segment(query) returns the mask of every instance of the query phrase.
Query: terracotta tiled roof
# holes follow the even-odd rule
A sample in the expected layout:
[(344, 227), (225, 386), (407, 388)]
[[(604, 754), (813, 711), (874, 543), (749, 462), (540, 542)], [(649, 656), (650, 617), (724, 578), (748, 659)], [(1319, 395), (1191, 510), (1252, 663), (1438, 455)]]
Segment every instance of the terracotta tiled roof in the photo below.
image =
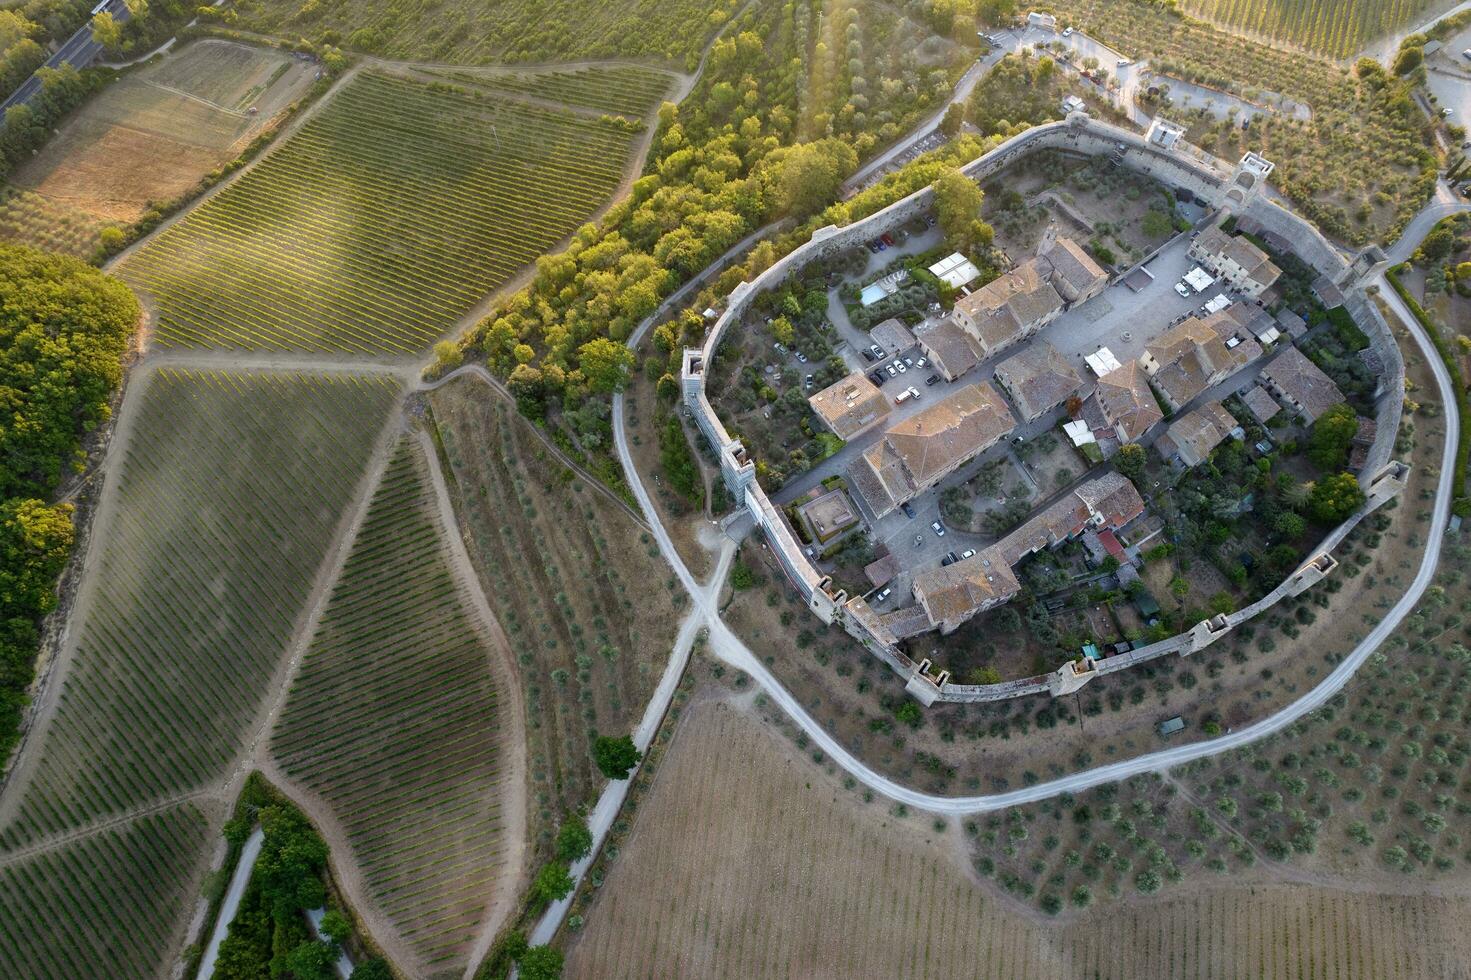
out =
[(1178, 454), (1187, 465), (1194, 466), (1204, 461), (1213, 449), (1228, 437), (1230, 433), (1238, 427), (1237, 421), (1219, 401), (1211, 401), (1173, 421), (1156, 444), (1162, 455)]
[(1123, 426), (1125, 441), (1136, 440), (1153, 425), (1163, 419), (1163, 414), (1149, 386), (1144, 372), (1137, 363), (1132, 362), (1098, 379), (1096, 398), (1105, 419), (1111, 424)]
[(1062, 404), (1071, 395), (1082, 387), (1082, 380), (1063, 355), (1045, 341), (1034, 341), (1027, 350), (1005, 360), (996, 367), (996, 379), (1010, 394), (1025, 418), (1032, 419)]
[(814, 412), (841, 438), (846, 439), (889, 414), (890, 406), (886, 397), (864, 374), (855, 372), (810, 397), (808, 401)]
[(1295, 347), (1289, 347), (1271, 359), (1262, 369), (1262, 376), (1282, 393), (1289, 401), (1301, 406), (1308, 418), (1314, 420), (1329, 408), (1344, 401), (1344, 397), (1332, 380)]

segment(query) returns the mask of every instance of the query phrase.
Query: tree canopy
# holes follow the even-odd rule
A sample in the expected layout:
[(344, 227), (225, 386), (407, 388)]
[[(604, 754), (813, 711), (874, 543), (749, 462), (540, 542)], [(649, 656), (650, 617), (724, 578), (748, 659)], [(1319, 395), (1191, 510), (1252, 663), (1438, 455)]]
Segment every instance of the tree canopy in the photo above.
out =
[(1351, 473), (1343, 472), (1316, 481), (1308, 497), (1308, 513), (1317, 522), (1330, 525), (1340, 523), (1361, 506), (1366, 498), (1356, 479)]
[(7, 422), (0, 426), (0, 680), (0, 761), (6, 757), (14, 744), (37, 649), (40, 619), (56, 606), (55, 584), (66, 564), (73, 541), (72, 505), (45, 502), (60, 481), (64, 466), (78, 463), (82, 435), (108, 418), (110, 399), (121, 380), (121, 359), (139, 315), (139, 305), (127, 287), (75, 259), (15, 246), (0, 245), (0, 408)]
[(1358, 427), (1357, 415), (1353, 408), (1342, 402), (1327, 410), (1313, 424), (1307, 451), (1308, 458), (1322, 471), (1332, 471), (1341, 468), (1347, 460), (1349, 450)]
[(625, 779), (633, 767), (637, 765), (641, 757), (630, 736), (615, 737), (599, 735), (593, 744), (593, 755), (600, 771), (610, 779)]
[(525, 951), (519, 961), (519, 976), (524, 980), (558, 980), (562, 975), (564, 958), (562, 952), (549, 946), (534, 946)]
[(559, 831), (556, 842), (556, 851), (558, 859), (570, 864), (585, 857), (591, 850), (593, 837), (584, 818), (577, 813), (568, 816)]
[(994, 234), (992, 228), (979, 218), (984, 195), (980, 187), (957, 168), (951, 168), (938, 176), (932, 184), (937, 218), (949, 247), (959, 252), (970, 252), (990, 245)]

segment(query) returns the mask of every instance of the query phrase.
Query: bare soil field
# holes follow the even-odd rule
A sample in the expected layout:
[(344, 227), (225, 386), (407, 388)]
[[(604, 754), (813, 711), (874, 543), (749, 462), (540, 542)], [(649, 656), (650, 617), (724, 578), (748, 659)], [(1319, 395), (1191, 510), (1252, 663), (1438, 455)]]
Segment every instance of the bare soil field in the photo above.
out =
[(531, 840), (544, 855), (561, 814), (591, 799), (604, 782), (592, 763), (589, 747), (594, 733), (625, 734), (637, 723), (671, 649), (685, 595), (659, 556), (656, 544), (623, 510), (557, 461), (508, 402), (478, 379), (464, 377), (428, 395), (443, 466), (463, 538), (492, 610), (509, 638), (519, 669), (527, 724)]
[(854, 753), (881, 772), (932, 792), (954, 794), (999, 791), (1085, 766), (1134, 756), (1161, 745), (1154, 725), (1174, 715), (1184, 716), (1188, 727), (1175, 741), (1201, 738), (1203, 721), (1213, 717), (1223, 729), (1255, 719), (1296, 697), (1325, 675), (1396, 599), (1410, 579), (1424, 536), (1444, 427), (1427, 368), (1411, 344), (1402, 344), (1422, 408), (1407, 419), (1397, 457), (1412, 463), (1411, 483), (1395, 505), (1368, 520), (1336, 553), (1342, 567), (1325, 585), (1287, 602), (1192, 658), (1168, 658), (1094, 681), (1076, 695), (1056, 700), (1041, 696), (988, 705), (935, 705), (914, 730), (896, 720), (893, 711), (907, 699), (897, 676), (836, 628), (824, 629), (798, 600), (760, 541), (747, 542), (744, 553), (762, 581), (730, 599), (725, 620), (805, 706)]
[(232, 158), (309, 87), (314, 67), (283, 52), (217, 40), (201, 40), (118, 80), (72, 116), (38, 154), (12, 177), (13, 185), (92, 217), (95, 224), (94, 234), (110, 223), (131, 223), (152, 205), (169, 201), (192, 189), (209, 171)]
[(955, 847), (954, 826), (863, 799), (823, 766), (804, 758), (752, 715), (743, 697), (709, 693), (711, 685), (686, 710), (631, 832), (588, 912), (582, 930), (570, 934), (568, 978), (671, 977), (847, 977), (866, 976), (1016, 978), (1234, 978), (1252, 976), (1416, 978), (1460, 976), (1471, 966), (1471, 945), (1459, 923), (1471, 907), (1466, 897), (1417, 897), (1263, 882), (1246, 887), (1200, 889), (1167, 902), (1136, 901), (1055, 925), (978, 882)]

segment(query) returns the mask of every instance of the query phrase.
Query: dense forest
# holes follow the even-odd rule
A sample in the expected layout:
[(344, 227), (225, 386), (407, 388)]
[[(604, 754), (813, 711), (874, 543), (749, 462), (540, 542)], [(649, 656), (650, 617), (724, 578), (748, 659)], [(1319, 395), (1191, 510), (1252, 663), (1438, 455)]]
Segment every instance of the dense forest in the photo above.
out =
[(73, 539), (72, 504), (48, 502), (65, 475), (81, 463), (81, 439), (109, 417), (109, 401), (122, 379), (121, 361), (141, 312), (137, 301), (125, 286), (77, 260), (16, 246), (0, 246), (0, 399), (7, 424), (0, 426), (0, 655), (0, 760), (12, 749), (37, 651), (39, 621), (57, 605), (56, 582), (67, 560)]

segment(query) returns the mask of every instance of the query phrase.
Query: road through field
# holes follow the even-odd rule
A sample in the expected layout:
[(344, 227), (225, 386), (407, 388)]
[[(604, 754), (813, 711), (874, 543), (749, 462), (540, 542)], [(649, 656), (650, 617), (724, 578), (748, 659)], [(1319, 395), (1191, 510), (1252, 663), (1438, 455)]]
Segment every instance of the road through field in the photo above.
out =
[(696, 583), (677, 553), (634, 466), (629, 449), (623, 396), (615, 396), (613, 408), (616, 449), (628, 480), (650, 522), (661, 551), (691, 595), (697, 611), (704, 612), (712, 651), (727, 663), (747, 672), (820, 749), (851, 775), (875, 791), (903, 804), (943, 814), (958, 815), (998, 810), (1088, 788), (1230, 751), (1275, 733), (1323, 705), (1344, 686), (1369, 656), (1383, 643), (1413, 609), (1434, 578), (1453, 496), (1454, 458), (1460, 426), (1451, 378), (1429, 337), (1380, 276), (1379, 291), (1409, 331), (1433, 370), (1446, 413), (1447, 429), (1434, 508), (1422, 562), (1410, 587), (1363, 641), (1312, 691), (1273, 715), (1222, 737), (1145, 755), (1002, 794), (961, 797), (937, 796), (907, 788), (870, 769), (816, 722), (721, 619), (711, 589)]
[(214, 930), (201, 960), (196, 976), (200, 980), (208, 980), (213, 974), (220, 947), (237, 912), (238, 907), (263, 844), (263, 831), (258, 825), (245, 841), (216, 920)]

